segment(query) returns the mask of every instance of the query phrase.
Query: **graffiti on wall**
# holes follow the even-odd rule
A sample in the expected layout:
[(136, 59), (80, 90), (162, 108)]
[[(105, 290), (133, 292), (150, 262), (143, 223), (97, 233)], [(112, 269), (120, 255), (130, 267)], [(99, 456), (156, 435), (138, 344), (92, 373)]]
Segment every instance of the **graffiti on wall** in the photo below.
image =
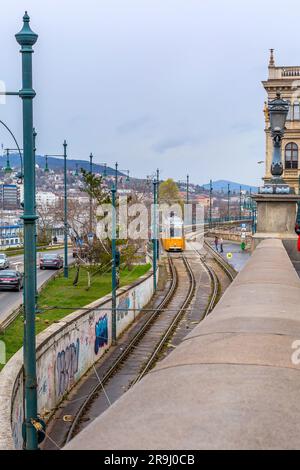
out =
[(11, 419), (12, 417), (11, 427), (12, 431), (12, 435), (14, 443), (15, 449), (20, 450), (23, 448), (22, 428), (24, 416), (23, 413), (23, 377), (16, 383), (17, 388), (15, 392), (15, 397), (13, 405)]
[[(51, 348), (48, 343), (43, 344), (43, 349), (39, 348), (40, 352), (37, 361), (38, 385), (38, 412), (44, 415), (55, 408), (63, 396), (71, 387), (93, 364), (108, 348), (111, 342), (111, 302), (109, 301), (100, 305), (108, 310), (101, 313), (101, 318), (98, 311), (89, 312), (75, 321), (67, 324), (67, 328), (55, 335), (55, 345), (52, 344), (53, 334), (49, 337)], [(139, 315), (139, 309), (148, 303), (153, 292), (153, 279), (149, 277), (144, 282), (125, 293), (118, 298), (117, 308), (119, 308), (120, 320), (117, 324), (117, 331), (118, 337), (134, 319), (134, 314), (132, 308), (136, 308), (135, 315)], [(12, 394), (13, 400), (11, 410), (11, 422), (12, 436), (14, 440), (15, 448), (22, 449), (23, 395), (23, 384), (21, 378), (20, 383), (15, 383), (15, 390)]]
[(104, 316), (100, 317), (100, 319), (96, 322), (95, 327), (95, 343), (94, 350), (96, 355), (97, 355), (100, 349), (104, 346), (108, 344), (108, 318), (106, 313)]
[(78, 369), (80, 343), (78, 338), (77, 341), (71, 344), (66, 348), (58, 353), (56, 361), (56, 395), (61, 396), (67, 391), (74, 382), (75, 374), (77, 373)]
[(130, 307), (130, 299), (129, 292), (128, 292), (123, 296), (121, 297), (117, 306), (117, 321), (119, 321), (128, 315), (128, 311)]

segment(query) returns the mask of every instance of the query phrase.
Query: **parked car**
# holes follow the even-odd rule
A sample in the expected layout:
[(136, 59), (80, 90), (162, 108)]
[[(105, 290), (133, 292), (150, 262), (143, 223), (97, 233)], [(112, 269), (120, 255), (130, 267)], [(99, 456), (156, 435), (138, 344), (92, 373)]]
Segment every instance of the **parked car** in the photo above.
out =
[(13, 289), (19, 291), (23, 288), (23, 274), (19, 272), (11, 270), (7, 270), (0, 274), (0, 289)]
[(0, 253), (0, 269), (5, 269), (9, 268), (9, 262), (6, 254)]
[(51, 254), (47, 253), (42, 255), (41, 254), (39, 266), (40, 264), (40, 269), (47, 269), (51, 268), (55, 269), (59, 269), (63, 267), (63, 258), (58, 254)]

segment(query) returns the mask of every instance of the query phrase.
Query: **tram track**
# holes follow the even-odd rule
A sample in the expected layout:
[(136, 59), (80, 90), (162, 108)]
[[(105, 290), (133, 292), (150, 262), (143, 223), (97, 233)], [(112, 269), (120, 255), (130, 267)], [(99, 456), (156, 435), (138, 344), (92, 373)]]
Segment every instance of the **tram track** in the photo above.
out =
[[(111, 365), (105, 368), (103, 364), (99, 367), (95, 366), (94, 370), (98, 380), (82, 398), (80, 387), (70, 401), (77, 404), (72, 410), (71, 421), (68, 428), (59, 444), (61, 446), (68, 442), (94, 419), (101, 414), (128, 389), (144, 377), (162, 356), (162, 352), (176, 333), (179, 325), (190, 312), (189, 308), (194, 297), (197, 284), (193, 270), (187, 256), (183, 254), (179, 256), (168, 256), (168, 267), (170, 278), (170, 282), (165, 296), (153, 310), (147, 320), (130, 340)], [(219, 280), (215, 271), (206, 261), (205, 257), (197, 250), (193, 250), (198, 254), (200, 262), (210, 279), (210, 291), (204, 315), (198, 322), (208, 315), (218, 301), (219, 293)], [(205, 250), (215, 258), (215, 254), (209, 245), (205, 243)], [(223, 270), (229, 275), (230, 270), (225, 260)], [(183, 331), (177, 342), (178, 344), (189, 331)], [(221, 267), (221, 260), (217, 262)], [(111, 396), (111, 401), (107, 399)]]
[[(169, 256), (168, 259), (169, 270), (171, 275), (171, 283), (167, 294), (147, 321), (137, 333), (105, 374), (100, 378), (99, 383), (95, 386), (84, 400), (77, 412), (73, 417), (71, 427), (69, 428), (65, 443), (69, 442), (72, 437), (84, 427), (86, 410), (97, 408), (97, 415), (102, 413), (107, 408), (102, 391), (105, 387), (106, 391), (105, 395), (110, 395), (109, 388), (118, 387), (120, 394), (124, 393), (124, 389), (130, 388), (133, 384), (140, 380), (155, 363), (156, 358), (164, 344), (168, 339), (192, 299), (195, 287), (195, 280), (187, 259), (183, 256), (176, 260)], [(128, 378), (132, 373), (134, 370), (134, 376), (128, 385)], [(177, 304), (177, 309), (172, 308)], [(123, 384), (120, 386), (120, 379)]]

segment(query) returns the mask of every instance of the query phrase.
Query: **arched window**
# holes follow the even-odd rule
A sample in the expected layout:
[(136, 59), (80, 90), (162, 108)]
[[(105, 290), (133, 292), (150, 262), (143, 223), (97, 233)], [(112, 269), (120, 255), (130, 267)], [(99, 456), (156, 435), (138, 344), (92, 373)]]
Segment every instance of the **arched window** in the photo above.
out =
[(298, 167), (298, 147), (296, 143), (290, 142), (292, 143), (288, 143), (285, 147), (285, 168), (288, 169), (297, 169)]

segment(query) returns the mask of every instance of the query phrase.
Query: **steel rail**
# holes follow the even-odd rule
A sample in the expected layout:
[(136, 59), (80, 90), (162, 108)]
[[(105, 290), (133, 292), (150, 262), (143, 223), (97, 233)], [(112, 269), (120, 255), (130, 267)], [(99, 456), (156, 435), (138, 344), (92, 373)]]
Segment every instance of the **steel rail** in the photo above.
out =
[[(148, 360), (143, 369), (136, 379), (132, 382), (131, 386), (132, 386), (143, 378), (152, 367), (156, 361), (158, 355), (167, 341), (171, 335), (176, 326), (185, 312), (186, 309), (193, 297), (195, 289), (196, 283), (194, 274), (189, 263), (184, 255), (182, 256), (190, 281), (189, 290), (183, 302), (174, 318), (169, 326), (158, 343), (154, 351)], [(171, 259), (171, 257), (168, 258)]]
[(223, 259), (223, 257), (212, 248), (206, 240), (205, 239), (204, 244), (205, 248), (209, 251), (216, 261), (226, 273), (230, 280), (233, 281), (237, 274), (237, 271)]
[(168, 258), (171, 275), (171, 285), (165, 297), (155, 309), (153, 309), (153, 313), (125, 348), (101, 379), (101, 380), (91, 391), (87, 396), (74, 417), (72, 424), (68, 431), (65, 443), (69, 442), (73, 436), (76, 427), (86, 408), (95, 395), (111, 377), (124, 361), (131, 351), (139, 342), (150, 327), (157, 317), (161, 309), (165, 307), (174, 295), (178, 284), (178, 278), (176, 270), (169, 257), (169, 260)]

